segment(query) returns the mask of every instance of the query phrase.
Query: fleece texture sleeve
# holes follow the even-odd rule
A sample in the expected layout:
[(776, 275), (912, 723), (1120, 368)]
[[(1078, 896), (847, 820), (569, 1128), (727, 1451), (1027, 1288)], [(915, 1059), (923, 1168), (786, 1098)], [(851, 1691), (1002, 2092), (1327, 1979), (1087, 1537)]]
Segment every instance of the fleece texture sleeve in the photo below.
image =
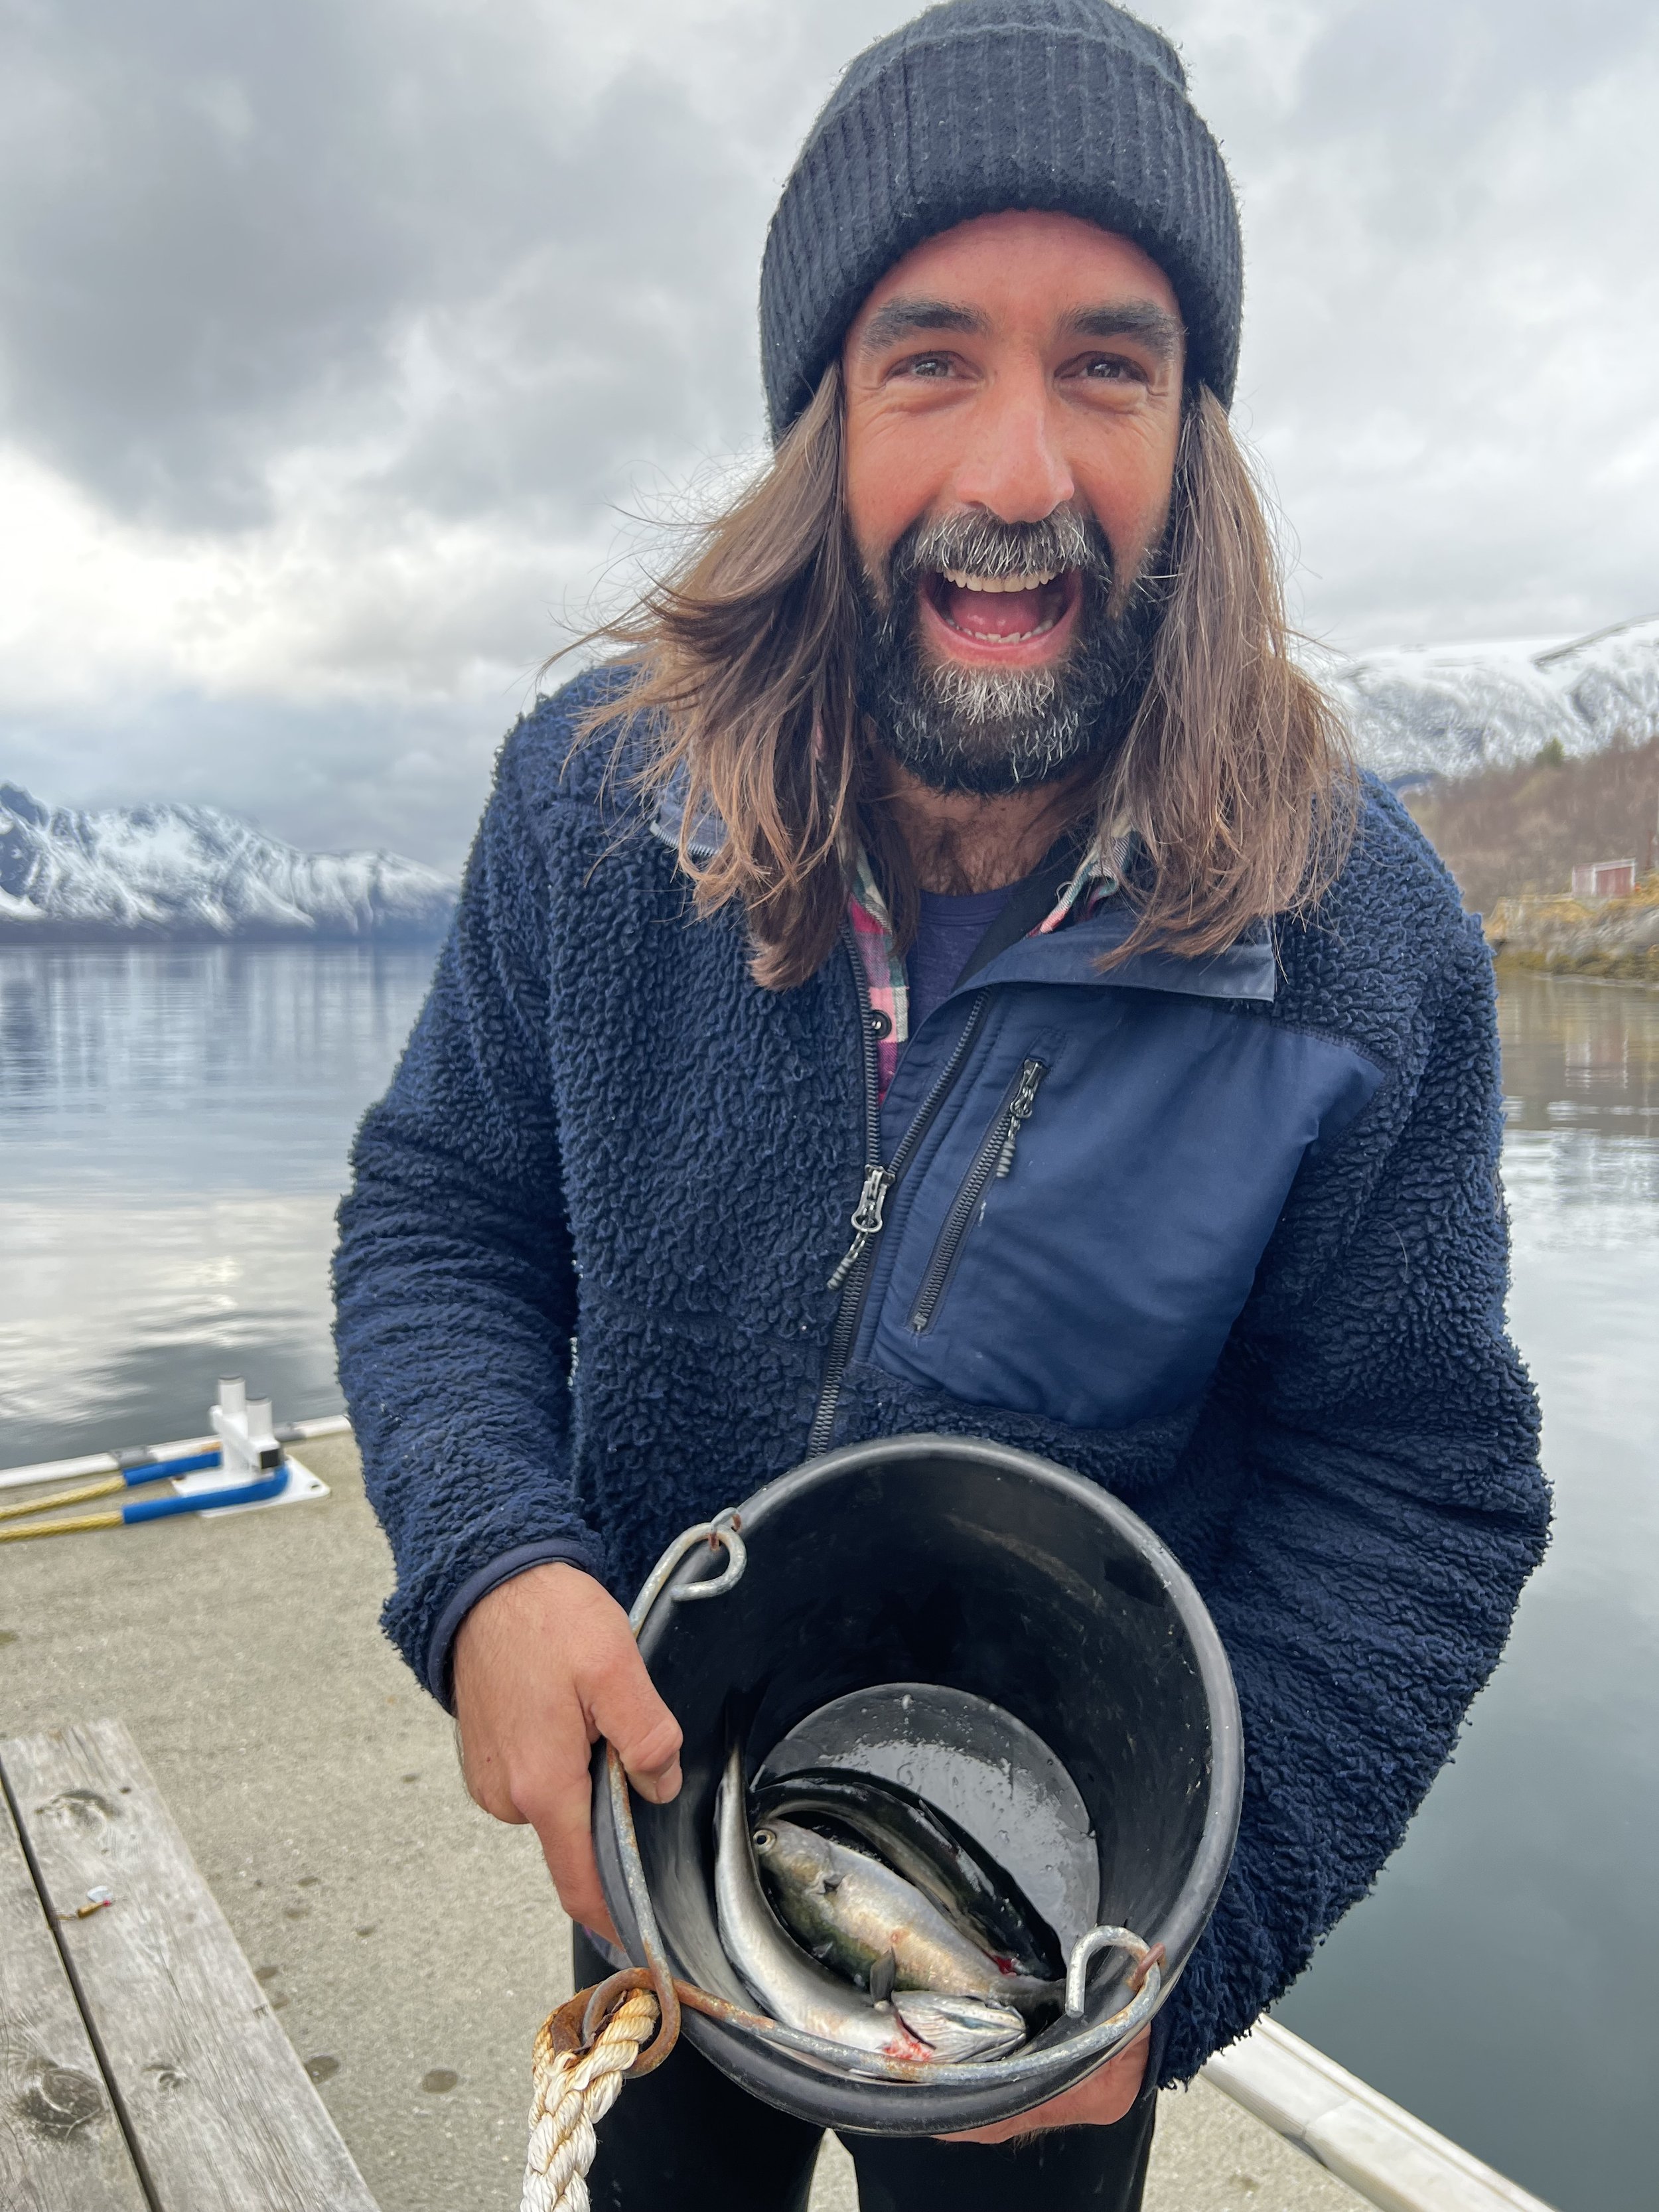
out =
[(569, 1378), (576, 1292), (546, 1046), (548, 887), (510, 744), (474, 847), (457, 914), (427, 1001), (386, 1097), (366, 1115), (354, 1148), (355, 1185), (342, 1206), (335, 1279), (339, 1370), (362, 1450), (368, 1496), (392, 1546), (398, 1578), (383, 1623), (417, 1675), (444, 1699), (448, 1644), (465, 1608), (507, 1575), (546, 1559), (602, 1571), (602, 1544), (577, 1507), (569, 1472)]
[(1182, 1472), (1189, 1493), (1243, 1476), (1239, 1504), (1197, 1575), (1235, 1671), (1246, 1740), (1246, 1791), (1237, 1852), (1218, 1909), (1171, 2001), (1161, 2078), (1185, 2079), (1285, 1990), (1325, 1931), (1368, 1889), (1452, 1748), (1468, 1707), (1499, 1658), (1522, 1583), (1543, 1553), (1548, 1519), (1533, 1391), (1504, 1328), (1508, 1237), (1498, 1176), (1499, 1086), (1491, 965), (1476, 929), (1459, 918), (1443, 966), (1410, 1013), (1395, 1076), (1328, 1160), (1315, 1159), (1280, 1226)]

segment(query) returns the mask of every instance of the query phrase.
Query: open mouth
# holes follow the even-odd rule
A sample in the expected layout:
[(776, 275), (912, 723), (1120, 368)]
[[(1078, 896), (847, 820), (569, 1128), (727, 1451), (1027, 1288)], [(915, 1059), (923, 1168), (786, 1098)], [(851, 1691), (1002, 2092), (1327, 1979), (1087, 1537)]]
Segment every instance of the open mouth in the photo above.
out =
[(923, 580), (923, 600), (956, 646), (959, 641), (984, 651), (1024, 659), (1041, 655), (1070, 628), (1082, 597), (1082, 574), (1076, 568), (991, 575), (952, 569), (931, 572)]

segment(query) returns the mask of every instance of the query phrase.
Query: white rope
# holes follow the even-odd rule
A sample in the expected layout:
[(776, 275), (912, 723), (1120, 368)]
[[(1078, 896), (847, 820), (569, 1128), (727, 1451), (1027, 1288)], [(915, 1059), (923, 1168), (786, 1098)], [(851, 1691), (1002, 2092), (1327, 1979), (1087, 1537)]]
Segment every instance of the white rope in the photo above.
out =
[(659, 2013), (657, 1999), (650, 1990), (635, 1990), (624, 1997), (588, 2050), (556, 2055), (549, 2021), (538, 2034), (532, 2063), (533, 2087), (521, 2212), (589, 2212), (586, 2178), (596, 2153), (595, 2124), (605, 2118), (618, 2096), (624, 2074), (655, 2028)]

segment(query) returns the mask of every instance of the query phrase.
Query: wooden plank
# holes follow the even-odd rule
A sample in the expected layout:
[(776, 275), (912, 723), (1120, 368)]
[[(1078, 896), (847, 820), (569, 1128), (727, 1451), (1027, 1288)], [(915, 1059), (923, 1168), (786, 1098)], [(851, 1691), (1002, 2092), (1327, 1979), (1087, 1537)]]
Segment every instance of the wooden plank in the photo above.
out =
[(0, 1743), (0, 1759), (44, 1894), (61, 1915), (100, 1883), (114, 1892), (114, 1905), (82, 1920), (61, 1921), (64, 1949), (82, 2010), (95, 2036), (142, 2173), (158, 2212), (376, 2212), (372, 2198), (196, 1866), (125, 1728), (107, 1720)]
[(5, 1798), (0, 1793), (0, 2203), (9, 2212), (145, 2212), (145, 2199)]

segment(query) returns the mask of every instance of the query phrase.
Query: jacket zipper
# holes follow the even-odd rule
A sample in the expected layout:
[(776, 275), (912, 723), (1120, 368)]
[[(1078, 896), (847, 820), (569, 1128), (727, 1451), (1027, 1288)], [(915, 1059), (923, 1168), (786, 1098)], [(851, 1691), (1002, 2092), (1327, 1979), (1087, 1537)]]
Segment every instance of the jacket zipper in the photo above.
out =
[(990, 992), (983, 989), (974, 995), (962, 1032), (888, 1164), (881, 1161), (879, 1068), (867, 978), (850, 924), (843, 921), (841, 935), (852, 970), (859, 1012), (865, 1084), (866, 1167), (858, 1200), (851, 1218), (853, 1242), (827, 1285), (841, 1291), (841, 1299), (826, 1356), (819, 1397), (807, 1441), (809, 1458), (827, 1449), (833, 1432), (842, 1380), (856, 1335), (880, 1235), (886, 1198), (909, 1165), (941, 1103), (957, 1078), (983, 1023)]
[(1019, 1134), (1034, 1108), (1037, 1091), (1048, 1070), (1046, 1062), (1029, 1057), (1011, 1085), (951, 1208), (929, 1261), (909, 1318), (909, 1328), (919, 1334), (929, 1329), (950, 1285), (976, 1212), (981, 1210), (989, 1181), (1006, 1178), (1012, 1171)]

